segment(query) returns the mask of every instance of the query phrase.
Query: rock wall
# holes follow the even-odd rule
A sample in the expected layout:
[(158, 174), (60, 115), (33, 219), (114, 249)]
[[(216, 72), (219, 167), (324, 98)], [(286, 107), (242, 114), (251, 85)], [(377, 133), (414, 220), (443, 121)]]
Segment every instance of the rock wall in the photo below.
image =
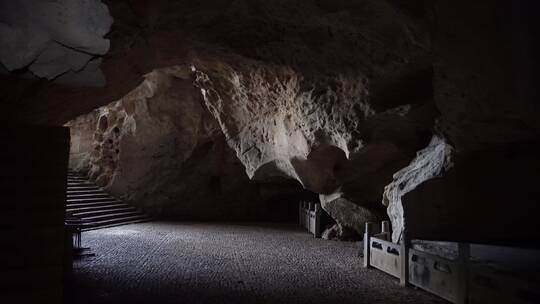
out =
[[(281, 66), (266, 66), (259, 62), (236, 65), (202, 61), (198, 62), (195, 82), (201, 89), (206, 106), (219, 123), (228, 143), (244, 166), (248, 175), (255, 180), (263, 180), (274, 175), (297, 180), (304, 188), (321, 195), (324, 209), (342, 226), (362, 234), (365, 220), (379, 220), (385, 217), (380, 201), (384, 186), (391, 180), (393, 173), (410, 161), (417, 151), (429, 142), (436, 112), (429, 94), (431, 87), (428, 82), (424, 88), (428, 93), (420, 97), (406, 95), (399, 106), (386, 108), (381, 105), (383, 98), (370, 90), (375, 90), (367, 77), (361, 74), (337, 75), (318, 78), (303, 76), (302, 72)], [(337, 211), (338, 206), (348, 205), (345, 211)]]
[[(245, 174), (243, 168), (227, 145), (218, 125), (205, 109), (199, 91), (193, 86), (189, 69), (185, 67), (173, 67), (157, 70), (145, 76), (145, 80), (140, 86), (119, 101), (98, 109), (69, 123), (76, 140), (72, 144), (71, 163), (72, 168), (82, 170), (88, 169), (89, 176), (99, 184), (109, 189), (112, 193), (136, 204), (155, 214), (177, 218), (208, 220), (212, 219), (231, 220), (294, 220), (297, 212), (295, 201), (306, 194), (299, 185), (283, 180), (275, 180), (265, 184), (252, 183)], [(273, 189), (279, 185), (279, 193)]]
[[(112, 47), (102, 66), (110, 84), (102, 89), (69, 91), (55, 86), (44, 87), (42, 96), (55, 96), (53, 107), (35, 108), (32, 100), (28, 112), (18, 114), (36, 121), (50, 110), (71, 120), (73, 113), (86, 113), (95, 107), (118, 99), (139, 84), (141, 76), (158, 67), (194, 64), (196, 83), (205, 93), (204, 105), (217, 122), (217, 131), (225, 135), (225, 144), (231, 147), (250, 178), (259, 182), (277, 177), (295, 180), (311, 192), (326, 196), (340, 194), (338, 204), (345, 201), (357, 207), (347, 210), (363, 210), (352, 217), (344, 217), (344, 213), (333, 213), (342, 227), (358, 232), (363, 223), (350, 222), (350, 218), (383, 218), (385, 213), (380, 201), (384, 186), (390, 182), (394, 173), (409, 162), (418, 150), (428, 145), (436, 112), (432, 97), (432, 74), (429, 35), (422, 23), (389, 1), (368, 0), (352, 3), (348, 1), (329, 2), (316, 0), (250, 1), (158, 1), (151, 3), (124, 1), (107, 1), (115, 21), (110, 35)], [(98, 135), (103, 137), (94, 157), (92, 176), (101, 183), (130, 192), (126, 184), (130, 177), (124, 176), (122, 160), (131, 157), (122, 153), (126, 150), (136, 150), (129, 126), (133, 125), (127, 117), (122, 124), (119, 137), (115, 138), (116, 113), (124, 114), (121, 106), (107, 118), (108, 128)], [(137, 127), (137, 134), (149, 134), (137, 139), (159, 140), (163, 134), (155, 130), (162, 122), (153, 122), (146, 132)], [(169, 148), (166, 154), (190, 155), (193, 148), (189, 133), (180, 140), (187, 140), (186, 151)], [(27, 98), (18, 98), (17, 92), (5, 95), (18, 108)], [(331, 210), (332, 202), (325, 202), (326, 209)], [(73, 106), (65, 100), (78, 100)], [(22, 91), (27, 83), (18, 83)], [(152, 175), (139, 173), (143, 177)]]
[(108, 7), (98, 0), (64, 0), (58, 1), (22, 0), (1, 0), (0, 5), (0, 43), (2, 47), (0, 51), (0, 62), (10, 71), (19, 71), (27, 68), (33, 74), (27, 74), (26, 77), (35, 76), (52, 80), (60, 84), (99, 86), (105, 85), (105, 77), (99, 68), (101, 61), (97, 56), (106, 54), (111, 44), (108, 39), (103, 38), (109, 31), (113, 20), (108, 11)]
[(100, 111), (96, 110), (86, 115), (77, 117), (77, 118), (67, 123), (66, 126), (70, 128), (70, 138), (71, 136), (69, 166), (73, 170), (80, 172), (89, 172), (91, 168), (91, 160), (94, 148), (95, 148), (96, 130), (98, 116)]
[(538, 35), (534, 29), (538, 19), (531, 14), (538, 9), (538, 3), (526, 0), (507, 3), (503, 1), (481, 1), (472, 5), (466, 1), (451, 3), (444, 1), (435, 1), (430, 8), (432, 23), (437, 26), (437, 31), (433, 38), (435, 101), (441, 112), (440, 128), (459, 153), (469, 153), (482, 150), (490, 150), (493, 146), (512, 145), (520, 142), (537, 141), (540, 128), (540, 122), (536, 119), (539, 109), (538, 102), (538, 88), (531, 83), (537, 80), (532, 71), (538, 64), (538, 60), (532, 55), (538, 42)]
[[(498, 243), (525, 246), (538, 246), (540, 242), (537, 235), (538, 225), (527, 213), (535, 208), (534, 199), (538, 194), (531, 182), (539, 179), (538, 159), (533, 157), (540, 141), (539, 132), (537, 90), (531, 83), (534, 78), (531, 70), (539, 61), (532, 56), (534, 42), (539, 39), (532, 29), (536, 19), (530, 12), (537, 10), (537, 5), (531, 1), (506, 2), (502, 1), (478, 1), (474, 3), (463, 1), (434, 1), (425, 7), (431, 29), (434, 69), (433, 85), (436, 105), (441, 114), (436, 128), (446, 141), (435, 140), (408, 166), (396, 173), (393, 182), (386, 187), (383, 203), (387, 205), (393, 228), (393, 239), (397, 241), (404, 228), (410, 237), (439, 240)], [(450, 146), (453, 152), (453, 168), (448, 171)], [(508, 223), (520, 223), (518, 227)]]
[(323, 208), (337, 223), (324, 232), (323, 238), (341, 240), (353, 240), (358, 239), (364, 231), (365, 222), (372, 222), (372, 223), (381, 221), (383, 217), (372, 209), (360, 206), (342, 197), (340, 192), (339, 194), (330, 196), (320, 195), (321, 204)]

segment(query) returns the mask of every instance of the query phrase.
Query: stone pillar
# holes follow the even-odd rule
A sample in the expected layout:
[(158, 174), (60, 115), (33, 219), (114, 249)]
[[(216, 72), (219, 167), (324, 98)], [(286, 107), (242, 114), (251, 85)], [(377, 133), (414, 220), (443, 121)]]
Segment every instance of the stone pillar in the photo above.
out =
[(315, 206), (315, 219), (314, 217), (315, 223), (314, 237), (319, 238), (321, 237), (321, 205), (316, 203)]
[(69, 147), (69, 129), (61, 127), (29, 126), (20, 125), (0, 127), (0, 141), (2, 145), (0, 152), (0, 240), (0, 303), (40, 303), (45, 299), (52, 303), (63, 303), (63, 284), (65, 280), (65, 266), (72, 262), (66, 251), (65, 242), (69, 240), (65, 236), (64, 228)]
[(365, 223), (365, 229), (363, 242), (364, 246), (363, 250), (364, 250), (363, 266), (364, 268), (368, 268), (370, 264), (370, 238), (373, 232), (373, 223)]
[(388, 221), (382, 221), (381, 224), (381, 235), (385, 237), (383, 238), (387, 241), (391, 240), (390, 227), (390, 222)]
[(304, 203), (305, 202), (301, 201), (299, 203), (299, 225), (303, 227), (304, 226), (303, 223), (304, 218), (303, 215), (303, 207)]
[(410, 248), (410, 240), (407, 234), (407, 230), (405, 229), (402, 234), (400, 242), (400, 268), (401, 266), (400, 273), (400, 285), (404, 287), (407, 286), (409, 277), (409, 272), (408, 274), (409, 269), (408, 264), (408, 248)]

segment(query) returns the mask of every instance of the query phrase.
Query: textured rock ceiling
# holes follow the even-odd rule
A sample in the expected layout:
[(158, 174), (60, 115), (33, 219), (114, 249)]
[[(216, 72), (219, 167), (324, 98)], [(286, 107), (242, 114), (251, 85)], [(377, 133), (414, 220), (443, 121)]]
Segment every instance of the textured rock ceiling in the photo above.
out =
[(334, 2), (322, 1), (205, 1), (105, 1), (114, 20), (111, 31), (107, 37), (111, 42), (111, 49), (103, 58), (102, 68), (108, 84), (103, 88), (71, 88), (42, 81), (27, 81), (11, 77), (2, 82), (9, 90), (3, 90), (2, 101), (12, 105), (21, 119), (34, 122), (63, 123), (79, 114), (83, 114), (96, 107), (118, 99), (137, 86), (142, 80), (142, 76), (156, 68), (210, 60), (232, 64), (249, 62), (255, 65), (277, 64), (291, 67), (309, 77), (359, 71), (372, 80), (371, 87), (381, 92), (380, 107), (396, 107), (396, 93), (385, 91), (385, 85), (413, 75), (422, 77), (422, 71), (430, 66), (426, 56), (429, 47), (426, 33), (419, 24), (385, 1)]
[(112, 21), (107, 6), (96, 0), (85, 1), (71, 0), (65, 0), (53, 2), (34, 0), (1, 0), (0, 5), (0, 43), (2, 47), (0, 51), (0, 61), (9, 72), (26, 70), (25, 78), (44, 78), (62, 84), (92, 86), (102, 86), (105, 82), (104, 76), (99, 69), (100, 59), (95, 56), (106, 54), (109, 49), (109, 40), (102, 37), (109, 32)]

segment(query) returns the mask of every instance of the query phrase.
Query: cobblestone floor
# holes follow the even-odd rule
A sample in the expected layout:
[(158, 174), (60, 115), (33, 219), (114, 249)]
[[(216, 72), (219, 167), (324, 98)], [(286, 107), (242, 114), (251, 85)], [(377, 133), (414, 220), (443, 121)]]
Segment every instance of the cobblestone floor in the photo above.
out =
[(96, 256), (84, 258), (75, 262), (68, 301), (72, 303), (288, 303), (447, 303), (421, 290), (399, 287), (399, 281), (377, 270), (361, 268), (361, 259), (357, 255), (358, 243), (337, 242), (315, 239), (303, 230), (293, 225), (258, 224), (174, 223), (166, 222), (150, 222), (92, 231), (83, 233), (83, 245), (91, 247)]

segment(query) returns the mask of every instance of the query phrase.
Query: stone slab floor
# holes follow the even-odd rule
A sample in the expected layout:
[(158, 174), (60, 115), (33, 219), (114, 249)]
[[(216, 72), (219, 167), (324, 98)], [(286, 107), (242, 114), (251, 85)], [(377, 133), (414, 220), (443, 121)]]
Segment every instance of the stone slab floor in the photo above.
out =
[(447, 303), (421, 290), (399, 287), (398, 280), (376, 270), (361, 268), (361, 259), (358, 255), (358, 243), (337, 242), (315, 239), (305, 231), (293, 225), (258, 224), (175, 223), (163, 222), (149, 222), (93, 231), (83, 232), (83, 245), (91, 247), (96, 256), (83, 258), (74, 263), (74, 271), (67, 296), (70, 303), (279, 303)]

